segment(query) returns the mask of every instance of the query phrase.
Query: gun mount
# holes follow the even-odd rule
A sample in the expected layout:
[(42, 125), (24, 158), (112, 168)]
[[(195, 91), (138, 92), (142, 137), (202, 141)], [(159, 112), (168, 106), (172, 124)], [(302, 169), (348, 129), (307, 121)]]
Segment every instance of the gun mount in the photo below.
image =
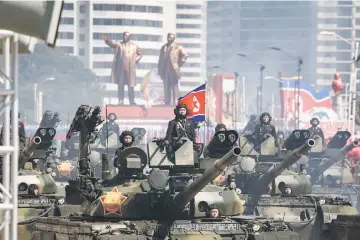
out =
[(41, 121), (39, 127), (44, 128), (57, 128), (57, 127), (61, 120), (60, 121), (59, 114), (57, 112), (53, 113), (49, 110), (46, 110), (45, 113), (44, 113)]
[(51, 146), (52, 142), (52, 140), (56, 134), (56, 130), (53, 128), (39, 128), (29, 143), (21, 152), (19, 156), (19, 169), (24, 167), (25, 163), (29, 161), (31, 159), (45, 159), (46, 157), (45, 151)]
[(69, 185), (65, 186), (66, 196), (66, 202), (70, 204), (73, 202), (73, 199), (79, 199), (75, 202), (81, 201), (80, 195), (82, 190), (80, 189), (93, 189), (95, 185), (97, 189), (100, 183), (98, 183), (99, 179), (95, 178), (94, 170), (91, 168), (90, 163), (89, 157), (90, 151), (90, 142), (94, 140), (92, 135), (95, 131), (97, 126), (99, 126), (103, 121), (100, 115), (101, 112), (100, 107), (97, 106), (93, 108), (89, 106), (85, 105), (81, 105), (78, 109), (68, 131), (67, 135), (67, 139), (71, 138), (72, 134), (78, 132), (79, 134), (79, 153), (77, 171), (78, 169), (77, 180), (69, 180)]
[(337, 151), (335, 155), (334, 153), (331, 155), (327, 155), (329, 159), (325, 160), (322, 161), (322, 163), (312, 170), (310, 173), (311, 180), (313, 184), (317, 182), (319, 179), (319, 177), (323, 175), (323, 173), (338, 161), (344, 159), (347, 153), (357, 146), (359, 144), (357, 140), (355, 140), (350, 144), (344, 147), (339, 151)]

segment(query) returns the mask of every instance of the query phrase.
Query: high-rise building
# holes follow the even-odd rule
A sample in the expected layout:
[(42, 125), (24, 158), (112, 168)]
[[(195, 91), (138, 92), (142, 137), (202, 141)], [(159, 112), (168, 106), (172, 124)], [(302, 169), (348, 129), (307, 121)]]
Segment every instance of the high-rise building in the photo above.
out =
[[(254, 92), (256, 98), (256, 88), (260, 83), (260, 64), (265, 65), (264, 77), (269, 76), (277, 77), (280, 71), (287, 76), (297, 76), (297, 57), (302, 57), (301, 75), (309, 82), (315, 82), (316, 56), (316, 27), (313, 26), (316, 19), (316, 1), (208, 1), (207, 6), (208, 21), (207, 30), (208, 37), (207, 44), (207, 68), (209, 72), (237, 72), (246, 79), (248, 103), (256, 103), (255, 98), (250, 97)], [(271, 95), (278, 91), (278, 84), (273, 80), (264, 80), (264, 109), (271, 105), (270, 101)], [(272, 50), (268, 47), (280, 48), (283, 52)], [(257, 109), (253, 105), (251, 109)], [(242, 54), (242, 57), (237, 54)]]
[[(206, 58), (206, 7), (205, 0), (185, 1), (151, 1), (141, 0), (127, 1), (115, 1), (65, 1), (59, 33), (58, 47), (63, 49), (65, 53), (77, 55), (84, 62), (85, 66), (93, 70), (101, 82), (110, 83), (111, 68), (113, 59), (113, 50), (104, 43), (103, 37), (107, 35), (110, 39), (121, 41), (123, 32), (128, 30), (131, 34), (131, 40), (138, 44), (144, 56), (137, 66), (137, 76), (136, 97), (140, 97), (140, 86), (144, 76), (148, 71), (157, 67), (159, 52), (162, 45), (166, 43), (166, 37), (169, 32), (176, 34), (177, 40), (185, 49), (189, 56), (187, 63), (181, 68), (182, 80), (180, 84), (180, 92), (185, 93), (200, 85), (205, 80)], [(116, 85), (107, 83), (107, 91), (112, 94), (108, 96), (116, 99)]]
[[(317, 1), (317, 28), (318, 32), (317, 41), (317, 85), (325, 85), (329, 86), (334, 79), (334, 73), (339, 73), (343, 81), (347, 84), (350, 80), (352, 59), (354, 56), (354, 49), (352, 49), (351, 44), (353, 40), (360, 41), (360, 1), (354, 1), (356, 9), (355, 14), (352, 13), (353, 1)], [(352, 32), (353, 28), (355, 32), (355, 38), (352, 40)], [(352, 20), (354, 20), (354, 25), (353, 27)]]

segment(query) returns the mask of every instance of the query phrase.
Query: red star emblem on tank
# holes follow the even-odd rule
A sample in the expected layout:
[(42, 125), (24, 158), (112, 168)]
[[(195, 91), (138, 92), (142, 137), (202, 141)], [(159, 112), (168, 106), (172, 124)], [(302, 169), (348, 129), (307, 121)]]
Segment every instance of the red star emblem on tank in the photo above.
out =
[(115, 214), (121, 216), (122, 216), (121, 205), (125, 202), (128, 197), (123, 195), (120, 191), (119, 193), (118, 190), (116, 187), (114, 187), (111, 192), (106, 193), (106, 195), (101, 196), (100, 199), (102, 205), (104, 210), (104, 215)]

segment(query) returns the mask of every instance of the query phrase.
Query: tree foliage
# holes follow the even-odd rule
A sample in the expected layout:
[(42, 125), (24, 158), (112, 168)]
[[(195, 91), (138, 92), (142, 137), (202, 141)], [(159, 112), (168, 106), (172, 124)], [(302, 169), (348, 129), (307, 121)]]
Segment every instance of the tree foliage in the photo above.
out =
[(53, 49), (41, 44), (37, 44), (33, 54), (29, 54), (21, 55), (19, 61), (19, 72), (20, 110), (25, 113), (28, 117), (33, 118), (34, 108), (34, 83), (38, 84), (38, 91), (43, 92), (43, 111), (48, 110), (59, 112), (62, 116), (70, 114), (70, 118), (74, 115), (76, 110), (81, 104), (94, 105), (100, 105), (102, 102), (102, 91), (95, 74), (90, 69), (86, 69), (83, 63), (78, 57), (64, 54), (60, 49)]

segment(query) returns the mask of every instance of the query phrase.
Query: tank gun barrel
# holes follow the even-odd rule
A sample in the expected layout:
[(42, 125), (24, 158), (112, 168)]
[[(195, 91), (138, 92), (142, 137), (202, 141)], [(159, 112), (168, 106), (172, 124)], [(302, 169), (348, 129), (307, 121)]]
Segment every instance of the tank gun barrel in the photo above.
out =
[(335, 154), (329, 157), (329, 159), (324, 161), (316, 168), (310, 173), (311, 179), (312, 181), (316, 181), (319, 177), (325, 171), (329, 168), (339, 160), (343, 158), (347, 153), (357, 146), (358, 146), (359, 142), (356, 140), (350, 144), (342, 148), (338, 153), (339, 154)]
[(282, 162), (271, 169), (265, 174), (261, 176), (254, 189), (254, 191), (261, 191), (264, 186), (268, 186), (271, 182), (285, 170), (295, 163), (300, 159), (302, 155), (306, 154), (315, 144), (315, 140), (313, 139), (308, 139), (303, 145), (296, 149), (290, 154), (286, 156)]
[(38, 145), (42, 142), (42, 139), (38, 136), (34, 136), (31, 141), (23, 150), (19, 156), (19, 168), (23, 168), (24, 164), (28, 161), (33, 154)]
[(234, 147), (224, 156), (220, 159), (217, 160), (213, 166), (205, 171), (202, 176), (196, 179), (196, 180), (175, 196), (174, 201), (179, 208), (184, 208), (195, 196), (198, 193), (209, 183), (218, 177), (225, 169), (228, 166), (235, 162), (241, 153), (241, 149), (238, 147)]

